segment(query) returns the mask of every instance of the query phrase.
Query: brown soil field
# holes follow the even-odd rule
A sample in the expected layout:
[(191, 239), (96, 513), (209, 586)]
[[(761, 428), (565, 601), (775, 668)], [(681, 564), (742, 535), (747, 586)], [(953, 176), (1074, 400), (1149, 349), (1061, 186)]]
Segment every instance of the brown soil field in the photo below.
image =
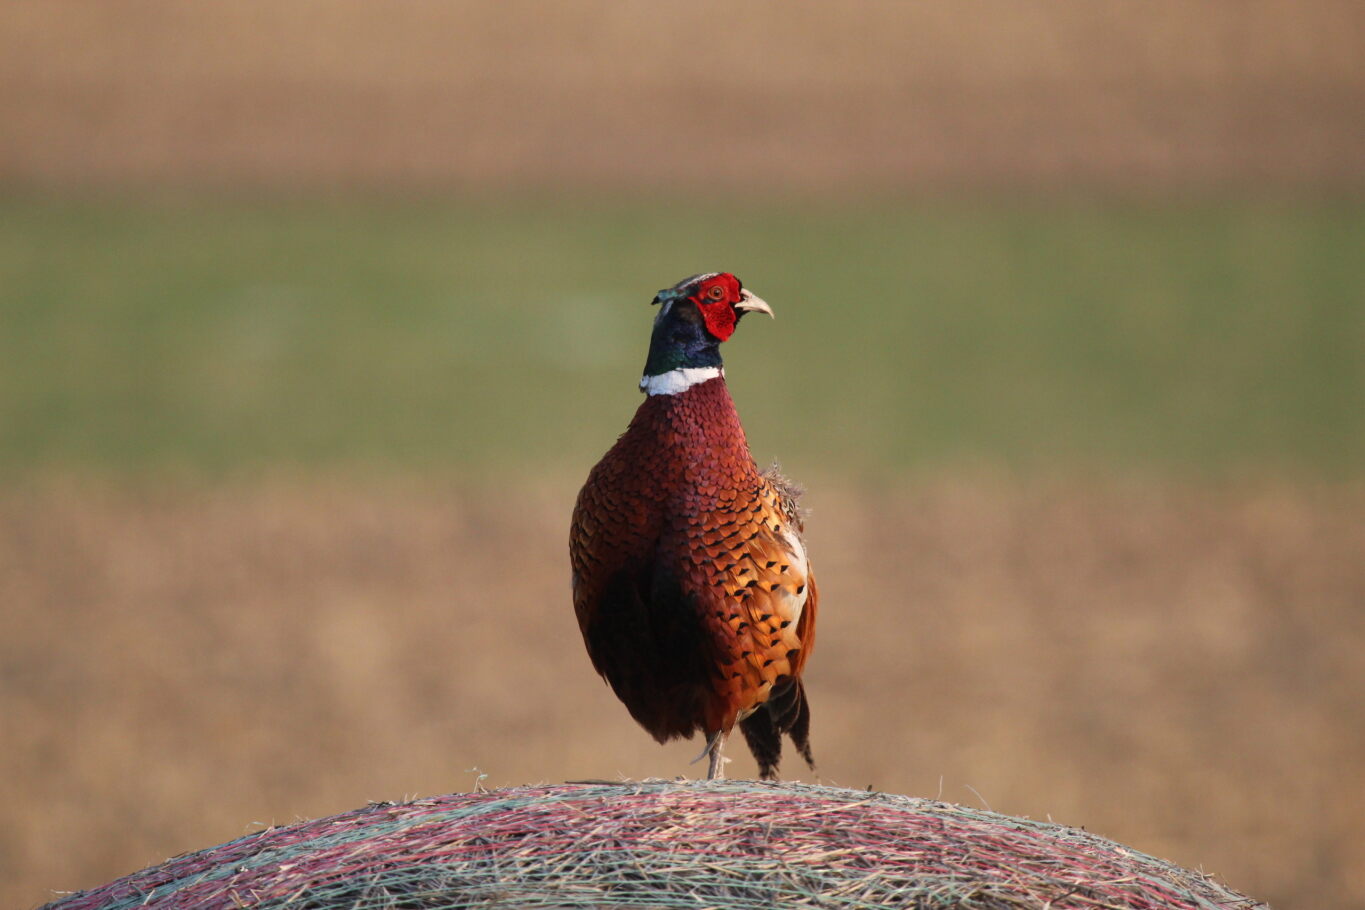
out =
[[(569, 606), (565, 528), (576, 485), (330, 479), (131, 489), (92, 482), (37, 481), (0, 492), (0, 723), (0, 905), (20, 907), (273, 824), (340, 811), (381, 799), (562, 779), (695, 775), (696, 742), (659, 747), (637, 728), (588, 665)], [(788, 756), (791, 777), (952, 800), (1076, 825), (1207, 872), (1282, 908), (1365, 907), (1365, 730), (1360, 709), (1365, 663), (1365, 487), (1278, 482), (1027, 481), (985, 475), (860, 486), (811, 478), (809, 537), (822, 592), (820, 641), (808, 669), (819, 778)], [(754, 765), (735, 741), (730, 775), (751, 776)]]
[(0, 181), (19, 184), (244, 183), (294, 188), (349, 184), (421, 187), (750, 187), (832, 192), (855, 189), (1104, 184), (1125, 187), (1216, 185), (1360, 188), (1365, 181), (1365, 6), (1355, 0), (1246, 0), (1235, 3), (964, 0), (941, 4), (780, 2), (722, 3), (405, 3), (226, 0), (188, 5), (170, 0), (6, 0), (0, 13)]

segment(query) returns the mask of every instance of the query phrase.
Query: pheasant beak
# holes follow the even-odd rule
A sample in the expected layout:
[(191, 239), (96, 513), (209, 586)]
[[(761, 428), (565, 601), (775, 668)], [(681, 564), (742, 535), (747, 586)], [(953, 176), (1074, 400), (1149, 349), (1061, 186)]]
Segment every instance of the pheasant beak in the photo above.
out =
[(740, 289), (740, 301), (734, 305), (735, 310), (741, 313), (755, 311), (766, 314), (771, 318), (775, 318), (772, 309), (766, 301), (746, 289)]

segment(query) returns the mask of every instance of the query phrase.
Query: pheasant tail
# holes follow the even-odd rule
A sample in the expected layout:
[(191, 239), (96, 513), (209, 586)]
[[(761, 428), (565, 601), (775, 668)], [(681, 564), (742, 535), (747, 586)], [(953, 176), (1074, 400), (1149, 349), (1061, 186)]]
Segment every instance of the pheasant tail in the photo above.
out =
[(781, 691), (777, 692), (755, 713), (740, 721), (739, 727), (759, 767), (761, 779), (776, 779), (782, 751), (781, 736), (785, 733), (811, 769), (816, 769), (809, 741), (809, 728), (810, 712), (803, 684), (798, 680), (794, 680)]

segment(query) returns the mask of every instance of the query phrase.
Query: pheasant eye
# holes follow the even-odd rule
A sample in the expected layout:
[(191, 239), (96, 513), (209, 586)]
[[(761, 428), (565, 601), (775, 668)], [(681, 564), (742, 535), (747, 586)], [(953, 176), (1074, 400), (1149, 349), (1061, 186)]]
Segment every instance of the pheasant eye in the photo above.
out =
[(725, 291), (721, 286), (715, 285), (710, 288), (707, 293), (708, 298), (714, 301), (720, 301), (725, 295)]

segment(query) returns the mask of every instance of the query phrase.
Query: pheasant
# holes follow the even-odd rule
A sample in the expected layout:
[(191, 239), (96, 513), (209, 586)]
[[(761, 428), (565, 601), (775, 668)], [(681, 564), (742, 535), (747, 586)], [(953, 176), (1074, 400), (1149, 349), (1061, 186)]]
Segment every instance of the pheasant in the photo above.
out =
[(637, 721), (659, 742), (704, 734), (709, 779), (722, 776), (722, 748), (737, 722), (765, 780), (776, 778), (785, 733), (812, 769), (808, 704), (800, 674), (814, 644), (817, 593), (804, 546), (796, 489), (775, 470), (759, 472), (726, 385), (719, 348), (746, 313), (773, 311), (730, 273), (706, 273), (688, 278), (653, 298), (658, 307), (640, 388), (646, 396), (625, 432), (588, 475), (573, 512), (570, 541), (574, 609), (591, 662)]

